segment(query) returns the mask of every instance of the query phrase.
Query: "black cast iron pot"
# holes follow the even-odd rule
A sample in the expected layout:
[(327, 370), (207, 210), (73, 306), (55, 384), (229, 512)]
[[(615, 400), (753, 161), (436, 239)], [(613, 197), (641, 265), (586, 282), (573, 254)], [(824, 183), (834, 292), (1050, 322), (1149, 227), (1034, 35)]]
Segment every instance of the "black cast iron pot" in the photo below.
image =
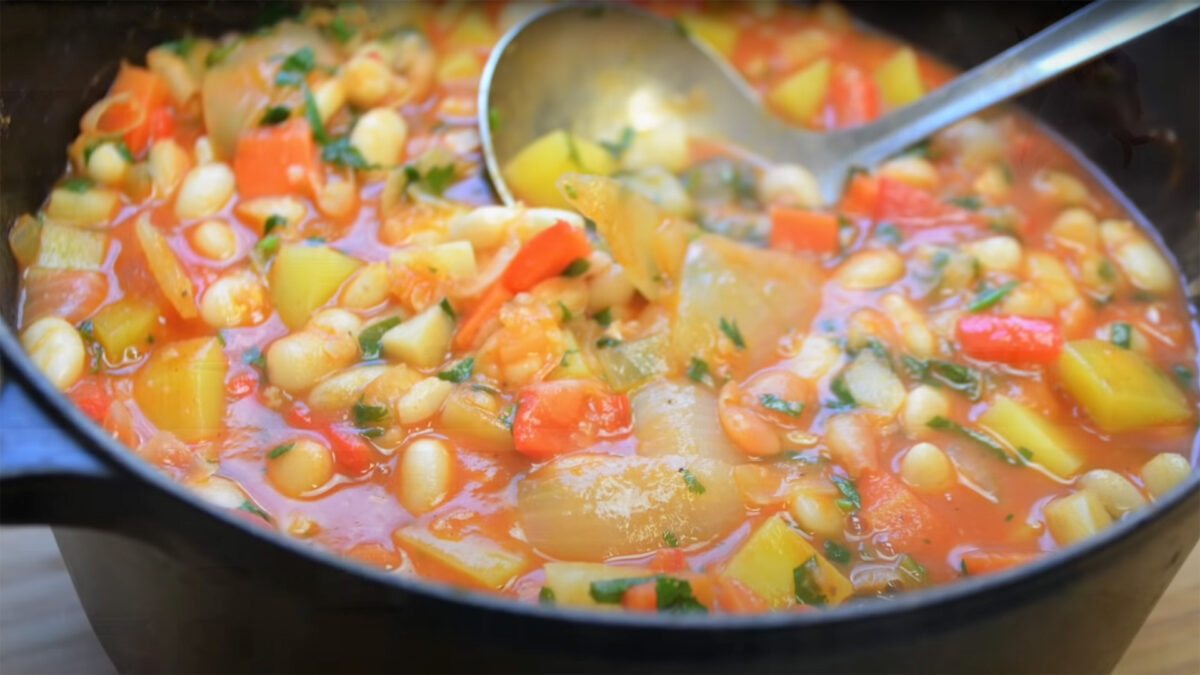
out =
[[(827, 612), (740, 617), (630, 616), (552, 610), (406, 579), (343, 561), (204, 505), (110, 439), (37, 375), (13, 336), (18, 294), (13, 260), (6, 245), (0, 254), (0, 343), (6, 375), (0, 398), (0, 515), (5, 523), (53, 523), (62, 553), (93, 627), (114, 663), (124, 671), (560, 671), (564, 670), (1097, 672), (1111, 669), (1200, 535), (1200, 474), (1170, 497), (1086, 542), (1033, 565), (890, 600), (857, 603)], [(263, 5), (159, 4), (24, 5), (0, 5), (0, 154), (0, 221), (6, 231), (18, 214), (35, 210), (64, 167), (64, 148), (74, 137), (81, 114), (108, 86), (120, 58), (140, 59), (148, 47), (184, 33), (254, 27)], [(1072, 142), (1149, 216), (1192, 280), (1200, 273), (1200, 236), (1197, 223), (1198, 77), (1200, 23), (1194, 13), (1024, 98), (1022, 104)], [(851, 4), (852, 12), (962, 67), (973, 65), (1066, 14), (1073, 6), (1047, 3)]]

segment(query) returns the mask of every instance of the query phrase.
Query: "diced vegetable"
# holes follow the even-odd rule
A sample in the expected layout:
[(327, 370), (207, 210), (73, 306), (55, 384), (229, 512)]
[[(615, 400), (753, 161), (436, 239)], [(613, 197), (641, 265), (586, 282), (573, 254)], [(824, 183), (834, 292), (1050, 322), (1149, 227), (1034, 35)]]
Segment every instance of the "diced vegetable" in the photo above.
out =
[(82, 375), (85, 363), (85, 349), (82, 337), (75, 327), (58, 317), (48, 316), (31, 323), (25, 328), (21, 335), (21, 345), (39, 371), (60, 391), (67, 391)]
[(453, 345), (455, 349), (465, 349), (474, 346), (476, 341), (484, 327), (495, 320), (500, 308), (512, 298), (512, 294), (503, 283), (497, 282), (487, 289), (467, 315), (463, 319), (453, 338)]
[(114, 365), (135, 357), (140, 353), (148, 352), (148, 346), (153, 340), (159, 314), (158, 307), (139, 298), (128, 297), (102, 308), (91, 320), (96, 341), (104, 348), (107, 360)]
[(839, 246), (839, 225), (836, 217), (830, 214), (783, 207), (771, 207), (770, 214), (772, 227), (769, 239), (770, 248), (786, 251), (810, 251), (820, 253), (832, 253), (837, 251)]
[(135, 229), (136, 236), (147, 264), (161, 291), (180, 316), (186, 319), (195, 318), (198, 314), (195, 299), (195, 290), (190, 278), (163, 235), (150, 221), (147, 215), (136, 220)]
[(813, 559), (817, 561), (811, 565), (817, 572), (812, 581), (828, 606), (840, 604), (853, 593), (853, 584), (827, 560), (798, 532), (777, 515), (770, 518), (758, 528), (733, 556), (721, 574), (723, 578), (736, 580), (765, 600), (771, 609), (782, 609), (798, 604), (797, 570)]
[(669, 284), (678, 279), (687, 246), (688, 229), (683, 223), (671, 217), (661, 208), (639, 193), (614, 180), (592, 176), (568, 175), (562, 179), (563, 190), (575, 196), (570, 199), (573, 206), (596, 223), (597, 231), (607, 245), (612, 256), (621, 266), (629, 280), (643, 296), (652, 301), (659, 299), (670, 289)]
[(453, 540), (440, 538), (419, 525), (409, 525), (394, 531), (393, 538), (397, 544), (406, 548), (417, 555), (427, 556), (460, 574), (479, 586), (498, 590), (508, 582), (529, 567), (531, 561), (523, 554), (506, 550), (496, 543), (480, 535), (472, 535), (463, 539)]
[(1003, 441), (1010, 449), (1026, 461), (1038, 464), (1062, 478), (1069, 478), (1076, 474), (1083, 464), (1083, 460), (1072, 439), (1052, 422), (1036, 412), (1001, 394), (994, 400), (989, 408), (979, 419), (979, 426)]
[(440, 427), (453, 437), (467, 439), (471, 442), (478, 443), (484, 450), (496, 452), (510, 451), (514, 449), (513, 433), (505, 419), (505, 415), (512, 415), (515, 410), (504, 408), (502, 400), (489, 390), (468, 385), (456, 387), (443, 404), (440, 419)]
[(612, 347), (597, 351), (596, 357), (603, 367), (605, 377), (612, 388), (619, 392), (630, 391), (645, 383), (666, 373), (670, 369), (666, 356), (670, 341), (669, 333), (663, 332), (634, 340), (624, 341)]
[(8, 234), (8, 242), (16, 261), (23, 267), (27, 267), (36, 263), (38, 255), (43, 225), (43, 220), (27, 214), (22, 214), (14, 223)]
[(380, 341), (385, 356), (389, 359), (398, 360), (419, 368), (434, 368), (443, 362), (450, 344), (454, 329), (454, 321), (440, 306), (435, 304), (385, 333)]
[(839, 128), (858, 126), (872, 121), (879, 116), (879, 91), (876, 83), (861, 70), (847, 64), (841, 63), (834, 66), (830, 96)]
[(810, 122), (820, 106), (825, 102), (829, 89), (832, 67), (829, 58), (823, 58), (805, 67), (773, 86), (767, 94), (767, 101), (787, 118), (797, 123), (806, 124)]
[(518, 487), (518, 509), (528, 542), (547, 555), (558, 558), (583, 561), (602, 561), (617, 556), (647, 553), (662, 547), (664, 531), (674, 533), (680, 547), (705, 542), (730, 531), (742, 519), (742, 502), (728, 465), (710, 460), (675, 457), (650, 457), (574, 454), (553, 460), (527, 477)]
[(916, 56), (912, 49), (906, 47), (900, 49), (879, 66), (875, 73), (875, 79), (878, 85), (883, 102), (892, 108), (906, 105), (920, 98), (924, 93), (924, 86), (922, 82)]
[(222, 427), (225, 408), (225, 385), (226, 361), (219, 341), (215, 338), (197, 338), (158, 346), (137, 373), (134, 380), (134, 396), (143, 413), (161, 430), (171, 432), (187, 443), (212, 438)]
[(560, 221), (553, 226), (540, 232), (527, 242), (509, 264), (502, 276), (502, 281), (509, 291), (516, 293), (529, 290), (539, 283), (561, 273), (576, 260), (585, 259), (591, 254), (591, 246), (583, 232), (564, 221)]
[(1144, 356), (1132, 350), (1123, 349), (1105, 341), (1088, 339), (1068, 342), (1058, 359), (1058, 373), (1066, 390), (1084, 409), (1100, 429), (1108, 433), (1121, 432), (1184, 422), (1192, 418), (1193, 412), (1177, 385)]
[(572, 172), (606, 176), (616, 170), (616, 164), (611, 155), (600, 145), (562, 130), (556, 130), (545, 135), (532, 142), (513, 157), (503, 169), (505, 179), (516, 197), (533, 206), (568, 207), (568, 202), (558, 191), (556, 184), (561, 175)]
[(885, 361), (869, 349), (863, 349), (847, 368), (843, 375), (846, 388), (857, 404), (889, 414), (895, 414), (904, 403), (906, 392), (903, 384)]
[(100, 130), (121, 130), (123, 140), (131, 152), (138, 155), (145, 149), (154, 134), (155, 119), (163, 114), (163, 109), (169, 102), (169, 94), (162, 78), (147, 69), (123, 63), (110, 90), (110, 96), (126, 95), (126, 99), (108, 108), (99, 121)]
[(733, 445), (720, 426), (716, 397), (706, 387), (688, 382), (669, 382), (660, 380), (648, 384), (637, 391), (631, 399), (634, 416), (634, 433), (638, 440), (638, 453), (644, 456), (657, 457), (670, 455), (707, 458), (733, 464), (744, 462), (744, 457)]
[(49, 201), (45, 209), (46, 217), (64, 224), (95, 227), (107, 225), (115, 214), (120, 205), (120, 194), (114, 190), (92, 187), (80, 191), (64, 188), (56, 188), (51, 192)]
[(897, 479), (883, 471), (868, 471), (861, 477), (856, 486), (862, 504), (861, 515), (870, 528), (876, 532), (883, 533), (895, 551), (918, 553), (924, 548), (944, 541), (954, 535), (952, 527), (942, 519)]
[(96, 310), (106, 299), (109, 288), (108, 278), (104, 273), (90, 270), (69, 270), (38, 267), (31, 267), (26, 270), (23, 278), (25, 293), (24, 304), (22, 308), (22, 325), (27, 325), (43, 317), (50, 316), (60, 317), (72, 323), (79, 322)]
[(391, 254), (390, 261), (392, 265), (402, 265), (418, 271), (428, 271), (440, 278), (455, 279), (474, 277), (477, 271), (474, 251), (470, 243), (465, 241), (457, 241), (439, 244), (423, 245), (401, 249)]
[(98, 270), (102, 268), (108, 251), (109, 237), (106, 233), (77, 228), (48, 221), (40, 227), (40, 242), (36, 255), (36, 265), (43, 268), (77, 270)]
[(618, 609), (620, 605), (612, 603), (599, 603), (592, 597), (591, 588), (593, 583), (618, 579), (646, 577), (652, 575), (649, 569), (642, 567), (608, 565), (601, 563), (567, 562), (549, 562), (544, 566), (546, 578), (545, 587), (552, 591), (556, 604), (568, 606), (578, 606), (602, 609)]
[(1077, 542), (1097, 533), (1111, 525), (1112, 520), (1097, 496), (1088, 490), (1082, 490), (1069, 496), (1056, 500), (1045, 507), (1046, 522), (1052, 534), (1059, 545), (1064, 546)]
[(267, 196), (278, 196), (294, 193), (314, 175), (317, 169), (317, 157), (311, 129), (303, 119), (295, 119), (280, 125), (250, 129), (239, 137), (233, 159), (233, 166), (239, 195), (245, 199)]
[[(723, 336), (720, 331), (720, 319), (736, 322), (745, 341), (749, 365), (762, 364), (775, 353), (778, 341), (788, 330), (808, 325), (816, 308), (819, 293), (817, 287), (819, 274), (810, 263), (782, 253), (754, 248), (714, 235), (705, 235), (696, 239), (688, 248), (672, 335), (673, 358), (677, 363), (686, 364), (693, 357), (709, 360)], [(746, 303), (747, 297), (757, 297), (756, 303)]]
[(628, 432), (632, 421), (629, 400), (624, 394), (612, 394), (594, 381), (582, 380), (562, 380), (528, 385), (519, 391), (512, 433), (516, 450), (538, 461), (544, 461), (564, 453), (588, 447), (600, 439), (617, 437)]
[(328, 302), (346, 280), (361, 267), (362, 263), (327, 246), (298, 244), (282, 246), (273, 263), (269, 275), (269, 282), (272, 302), (284, 324), (294, 331), (306, 323), (314, 311)]
[(688, 34), (711, 47), (725, 58), (731, 57), (738, 37), (738, 27), (729, 21), (695, 12), (687, 12), (680, 15), (677, 20)]
[(1057, 322), (1049, 320), (1011, 315), (964, 315), (959, 319), (956, 329), (956, 336), (964, 352), (973, 359), (1006, 363), (1011, 365), (1050, 364), (1057, 360), (1062, 349), (1063, 337)]
[(964, 553), (961, 558), (961, 567), (967, 574), (972, 575), (993, 573), (1032, 562), (1043, 556), (1039, 553), (981, 550), (977, 549)]
[(886, 221), (900, 224), (923, 225), (932, 224), (937, 217), (943, 213), (944, 207), (931, 193), (903, 182), (882, 176), (878, 181), (878, 189), (873, 217), (878, 221)]

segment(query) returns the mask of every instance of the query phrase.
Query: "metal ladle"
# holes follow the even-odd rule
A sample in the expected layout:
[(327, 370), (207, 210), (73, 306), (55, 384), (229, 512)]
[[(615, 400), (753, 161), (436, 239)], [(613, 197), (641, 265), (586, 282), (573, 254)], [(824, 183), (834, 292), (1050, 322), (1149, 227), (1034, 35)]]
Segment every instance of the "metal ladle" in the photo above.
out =
[(641, 130), (653, 127), (681, 98), (701, 99), (680, 116), (690, 136), (724, 139), (772, 162), (800, 162), (815, 174), (824, 204), (836, 203), (851, 167), (871, 167), (954, 122), (1025, 91), (1200, 6), (1198, 0), (1098, 0), (923, 97), (869, 124), (845, 130), (817, 133), (793, 128), (767, 111), (741, 77), (725, 61), (686, 36), (669, 21), (628, 5), (587, 3), (556, 6), (536, 14), (508, 32), (494, 48), (481, 78), (478, 111), (487, 168), (500, 199), (510, 205), (515, 202), (500, 169), (528, 143), (555, 129), (566, 129), (584, 139), (616, 140), (626, 128)]

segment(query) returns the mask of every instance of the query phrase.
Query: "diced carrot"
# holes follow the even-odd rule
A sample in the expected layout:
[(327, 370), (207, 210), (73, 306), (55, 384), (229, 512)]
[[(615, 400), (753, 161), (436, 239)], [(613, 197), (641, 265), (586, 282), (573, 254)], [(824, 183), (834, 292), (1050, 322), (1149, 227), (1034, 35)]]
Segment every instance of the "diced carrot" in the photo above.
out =
[(98, 125), (100, 130), (124, 130), (123, 140), (132, 153), (139, 154), (146, 148), (154, 132), (153, 121), (169, 103), (169, 94), (165, 84), (159, 76), (147, 69), (122, 63), (109, 95), (127, 94), (131, 97), (129, 101), (115, 104), (109, 107), (100, 118)]
[(625, 591), (620, 602), (624, 608), (630, 611), (653, 612), (657, 610), (657, 595), (656, 584), (653, 580), (634, 586)]
[(95, 312), (106, 299), (109, 291), (108, 277), (102, 272), (91, 270), (59, 269), (34, 266), (24, 271), (25, 297), (23, 311), (23, 321), (27, 325), (45, 316), (58, 316), (73, 324), (81, 321)]
[(502, 306), (512, 298), (512, 293), (501, 283), (496, 283), (487, 289), (469, 313), (464, 316), (453, 339), (453, 347), (457, 350), (465, 350), (472, 347), (485, 326), (496, 316)]
[(574, 261), (587, 258), (591, 252), (591, 246), (585, 233), (562, 220), (553, 226), (537, 234), (526, 243), (510, 263), (502, 276), (502, 281), (509, 291), (516, 293), (529, 290), (542, 281), (560, 274)]
[(884, 533), (896, 553), (907, 552), (918, 552), (927, 546), (942, 541), (951, 534), (947, 525), (932, 510), (897, 479), (882, 471), (871, 471), (862, 475), (856, 486), (862, 501), (861, 517), (873, 531)]
[(230, 379), (226, 386), (227, 391), (233, 398), (238, 399), (242, 398), (251, 393), (257, 388), (258, 383), (258, 379), (257, 375), (251, 372), (245, 372)]
[(716, 582), (717, 603), (722, 610), (729, 613), (744, 614), (762, 613), (768, 611), (769, 605), (764, 599), (737, 579), (730, 577), (719, 577)]
[(1064, 341), (1061, 329), (1056, 322), (1044, 319), (1011, 315), (966, 315), (959, 319), (956, 328), (956, 336), (964, 353), (975, 359), (998, 362), (1014, 365), (1047, 364), (1054, 363), (1062, 350)]
[(821, 253), (832, 253), (838, 251), (838, 219), (832, 214), (782, 207), (771, 207), (770, 212), (772, 227), (769, 239), (770, 248), (786, 251), (811, 251)]
[(376, 542), (364, 542), (354, 546), (345, 552), (345, 556), (363, 563), (386, 570), (396, 569), (404, 562), (401, 555), (387, 546)]
[(528, 385), (518, 392), (518, 403), (513, 425), (513, 439), (516, 450), (538, 461), (544, 461), (564, 453), (590, 446), (599, 439), (628, 433), (632, 423), (632, 415), (629, 400), (624, 394), (612, 394), (601, 384), (588, 380), (559, 380)]
[(923, 225), (928, 224), (944, 211), (942, 204), (930, 193), (902, 182), (884, 177), (878, 180), (878, 197), (874, 216), (877, 221), (883, 221)]
[(97, 377), (86, 377), (78, 382), (72, 390), (69, 395), (77, 407), (89, 417), (98, 423), (102, 423), (106, 417), (113, 399), (111, 394), (105, 385), (105, 381)]
[(372, 462), (371, 451), (364, 439), (355, 432), (337, 425), (331, 425), (323, 430), (323, 435), (329, 440), (335, 462), (348, 474), (352, 476), (362, 475), (370, 469)]
[(879, 93), (876, 83), (860, 69), (846, 64), (840, 63), (836, 65), (833, 73), (831, 95), (837, 126), (839, 128), (858, 126), (873, 121), (879, 114)]
[(166, 139), (174, 136), (176, 128), (175, 118), (171, 109), (167, 106), (162, 106), (150, 112), (148, 121), (149, 135), (150, 140)]
[(661, 549), (656, 552), (650, 566), (653, 571), (657, 573), (668, 573), (684, 571), (688, 569), (688, 564), (683, 551), (677, 548), (670, 548), (666, 549)]
[(875, 213), (879, 193), (878, 180), (864, 173), (856, 173), (851, 179), (843, 197), (839, 210), (844, 213), (857, 216), (872, 217)]
[(970, 575), (993, 573), (1017, 566), (1029, 563), (1040, 558), (1043, 554), (1031, 552), (1014, 552), (975, 550), (963, 553), (961, 560), (962, 567), (965, 572)]
[(309, 125), (303, 119), (294, 119), (281, 125), (254, 129), (244, 132), (238, 140), (233, 161), (238, 194), (243, 198), (252, 198), (264, 196), (283, 195), (296, 192), (317, 173), (317, 157)]

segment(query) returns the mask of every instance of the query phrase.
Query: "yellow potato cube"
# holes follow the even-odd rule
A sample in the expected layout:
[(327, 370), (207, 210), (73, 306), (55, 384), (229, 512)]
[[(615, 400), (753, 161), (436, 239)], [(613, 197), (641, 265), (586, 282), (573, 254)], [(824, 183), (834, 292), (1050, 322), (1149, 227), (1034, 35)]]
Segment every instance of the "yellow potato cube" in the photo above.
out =
[(1193, 417), (1193, 412), (1180, 389), (1151, 362), (1137, 352), (1121, 348), (1104, 341), (1089, 339), (1069, 342), (1058, 359), (1057, 369), (1066, 390), (1084, 409), (1101, 430), (1111, 433), (1185, 422)]
[(890, 107), (898, 107), (906, 105), (921, 97), (924, 93), (924, 86), (921, 79), (916, 56), (912, 49), (906, 47), (899, 50), (878, 67), (875, 73), (875, 78), (880, 90), (882, 100)]
[(331, 299), (346, 280), (363, 264), (327, 246), (289, 245), (282, 248), (274, 262), (269, 275), (271, 300), (285, 325), (293, 331), (303, 327), (313, 312)]
[(1036, 412), (1002, 395), (997, 397), (990, 407), (978, 420), (981, 427), (1007, 444), (1009, 448), (1027, 461), (1036, 463), (1062, 478), (1070, 478), (1079, 470), (1083, 463), (1069, 436), (1051, 422)]
[(521, 150), (504, 168), (503, 173), (515, 196), (530, 205), (569, 208), (569, 203), (558, 191), (556, 184), (559, 177), (567, 173), (577, 172), (607, 176), (616, 169), (616, 162), (607, 150), (597, 144), (562, 130), (556, 130), (537, 139)]
[(807, 66), (774, 86), (767, 94), (768, 102), (791, 120), (801, 123), (807, 123), (826, 99), (830, 83), (832, 68), (829, 58), (823, 58)]
[(797, 604), (794, 571), (815, 556), (821, 577), (819, 581), (827, 605), (838, 605), (853, 593), (853, 585), (845, 576), (815, 550), (810, 542), (777, 515), (769, 519), (754, 532), (727, 564), (722, 576), (738, 580), (766, 600), (772, 609), (780, 609)]
[(486, 588), (500, 589), (511, 579), (527, 569), (530, 563), (526, 556), (501, 549), (496, 543), (479, 536), (470, 536), (461, 540), (448, 540), (439, 538), (420, 526), (410, 525), (396, 530), (392, 535), (396, 543), (416, 555), (429, 557)]
[(225, 408), (225, 390), (226, 360), (219, 342), (216, 338), (197, 338), (164, 345), (158, 348), (136, 374), (134, 382), (134, 397), (143, 412), (159, 429), (171, 432), (185, 442), (194, 442), (208, 438), (220, 431)]

